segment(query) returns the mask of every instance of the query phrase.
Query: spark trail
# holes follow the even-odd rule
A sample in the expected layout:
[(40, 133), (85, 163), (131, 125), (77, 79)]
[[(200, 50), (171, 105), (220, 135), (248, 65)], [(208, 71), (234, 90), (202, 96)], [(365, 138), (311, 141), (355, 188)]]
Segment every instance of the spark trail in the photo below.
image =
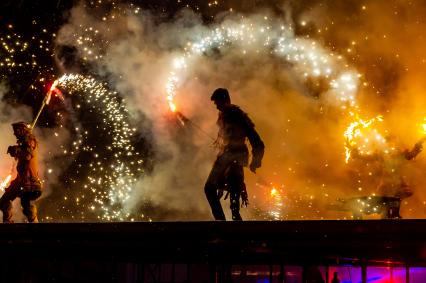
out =
[[(119, 101), (116, 93), (108, 90), (105, 85), (91, 77), (77, 74), (68, 74), (62, 76), (58, 81), (58, 87), (67, 91), (69, 95), (82, 95), (82, 101), (90, 108), (89, 112), (94, 112), (102, 122), (96, 127), (106, 132), (110, 137), (111, 144), (96, 143), (92, 144), (86, 142), (92, 134), (87, 131), (76, 126), (75, 130), (77, 137), (73, 143), (70, 152), (64, 150), (64, 154), (75, 155), (81, 151), (93, 157), (88, 164), (79, 164), (79, 166), (87, 167), (89, 173), (86, 180), (82, 185), (83, 189), (83, 196), (89, 192), (93, 199), (83, 205), (81, 198), (76, 198), (76, 206), (81, 205), (88, 210), (99, 214), (98, 218), (105, 221), (118, 220), (129, 220), (130, 213), (123, 211), (123, 205), (128, 201), (136, 180), (137, 172), (142, 172), (141, 165), (143, 163), (131, 143), (131, 138), (136, 130), (130, 126), (127, 120), (127, 110)], [(81, 104), (77, 104), (75, 108), (80, 108)]]
[(239, 48), (242, 56), (252, 52), (273, 55), (292, 65), (292, 70), (298, 74), (302, 79), (326, 80), (328, 85), (327, 95), (332, 97), (343, 109), (357, 109), (356, 96), (360, 75), (354, 70), (346, 66), (342, 56), (333, 53), (323, 48), (314, 40), (296, 37), (291, 27), (277, 21), (264, 17), (264, 25), (259, 25), (249, 19), (244, 19), (240, 22), (229, 22), (211, 30), (208, 34), (193, 42), (188, 42), (181, 55), (176, 56), (171, 65), (170, 75), (165, 86), (167, 101), (171, 110), (176, 112), (176, 106), (174, 99), (178, 91), (179, 86), (184, 80), (184, 71), (195, 63), (200, 56), (208, 56), (209, 52), (215, 49), (225, 52), (232, 48)]

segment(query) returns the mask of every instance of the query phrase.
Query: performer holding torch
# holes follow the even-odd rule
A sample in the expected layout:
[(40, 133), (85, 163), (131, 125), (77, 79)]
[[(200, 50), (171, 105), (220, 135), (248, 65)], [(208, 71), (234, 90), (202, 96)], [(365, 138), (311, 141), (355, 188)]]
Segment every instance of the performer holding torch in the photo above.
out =
[(37, 160), (38, 150), (38, 143), (36, 137), (31, 133), (44, 107), (49, 103), (51, 94), (55, 89), (57, 81), (51, 87), (43, 101), (39, 111), (31, 125), (24, 122), (19, 122), (12, 124), (13, 132), (17, 140), (17, 144), (8, 147), (7, 153), (17, 161), (17, 176), (5, 190), (4, 194), (0, 199), (0, 209), (3, 213), (3, 223), (13, 223), (12, 218), (12, 201), (17, 198), (21, 198), (21, 205), (29, 223), (38, 222), (37, 211), (34, 201), (40, 197), (42, 193), (42, 184), (38, 174), (38, 164)]

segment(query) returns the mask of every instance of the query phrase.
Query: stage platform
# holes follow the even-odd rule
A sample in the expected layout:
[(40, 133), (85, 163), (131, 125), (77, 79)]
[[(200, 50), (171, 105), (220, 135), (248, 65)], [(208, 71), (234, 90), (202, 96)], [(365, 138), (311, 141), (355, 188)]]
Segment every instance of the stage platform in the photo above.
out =
[[(419, 267), (426, 266), (426, 220), (355, 220), (351, 221), (291, 221), (203, 222), (146, 222), (124, 223), (49, 223), (27, 224), (0, 224), (0, 282), (17, 272), (36, 278), (31, 282), (44, 282), (35, 279), (47, 277), (58, 278), (55, 282), (72, 282), (77, 278), (82, 282), (97, 282), (97, 278), (104, 278), (98, 282), (191, 282), (199, 282), (192, 280), (183, 281), (153, 280), (149, 281), (145, 275), (134, 275), (141, 272), (146, 274), (146, 267), (161, 264), (184, 264), (190, 266), (204, 265), (210, 267), (206, 272), (211, 275), (204, 282), (212, 282), (211, 270), (217, 271), (218, 266), (248, 265), (313, 266), (337, 266), (342, 265), (361, 266), (380, 266)], [(125, 280), (121, 276), (129, 276), (126, 270), (133, 274), (133, 279)], [(186, 273), (189, 279), (189, 268)]]

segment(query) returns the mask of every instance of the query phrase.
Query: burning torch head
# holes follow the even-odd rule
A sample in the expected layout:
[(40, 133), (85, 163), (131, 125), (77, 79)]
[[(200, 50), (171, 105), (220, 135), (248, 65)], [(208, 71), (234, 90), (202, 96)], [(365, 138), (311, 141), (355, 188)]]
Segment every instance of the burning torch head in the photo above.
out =
[(12, 124), (13, 131), (15, 136), (18, 138), (26, 135), (31, 133), (31, 128), (29, 124), (21, 121), (22, 122), (17, 122)]
[(227, 89), (223, 88), (217, 88), (213, 93), (211, 97), (211, 100), (215, 103), (218, 110), (222, 111), (226, 105), (230, 104), (231, 102), (229, 93)]

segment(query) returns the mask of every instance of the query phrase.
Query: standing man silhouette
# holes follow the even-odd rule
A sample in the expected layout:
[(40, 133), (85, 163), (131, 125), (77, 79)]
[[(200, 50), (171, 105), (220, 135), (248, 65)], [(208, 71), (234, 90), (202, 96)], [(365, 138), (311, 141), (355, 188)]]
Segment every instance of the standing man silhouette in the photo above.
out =
[(248, 166), (249, 153), (246, 143), (246, 139), (248, 139), (252, 148), (252, 159), (249, 167), (251, 171), (255, 173), (256, 169), (261, 167), (261, 163), (264, 153), (264, 144), (259, 135), (255, 130), (255, 126), (246, 113), (237, 106), (232, 104), (228, 90), (223, 88), (218, 88), (212, 94), (211, 99), (215, 104), (219, 111), (219, 115), (217, 123), (219, 127), (218, 137), (215, 143), (219, 150), (216, 161), (214, 163), (204, 188), (206, 196), (211, 207), (215, 220), (226, 220), (220, 201), (224, 191), (227, 191), (225, 199), (230, 195), (230, 206), (233, 220), (242, 220), (240, 213), (240, 197), (242, 201), (242, 205), (248, 206), (248, 196), (244, 180), (244, 174), (243, 167)]

